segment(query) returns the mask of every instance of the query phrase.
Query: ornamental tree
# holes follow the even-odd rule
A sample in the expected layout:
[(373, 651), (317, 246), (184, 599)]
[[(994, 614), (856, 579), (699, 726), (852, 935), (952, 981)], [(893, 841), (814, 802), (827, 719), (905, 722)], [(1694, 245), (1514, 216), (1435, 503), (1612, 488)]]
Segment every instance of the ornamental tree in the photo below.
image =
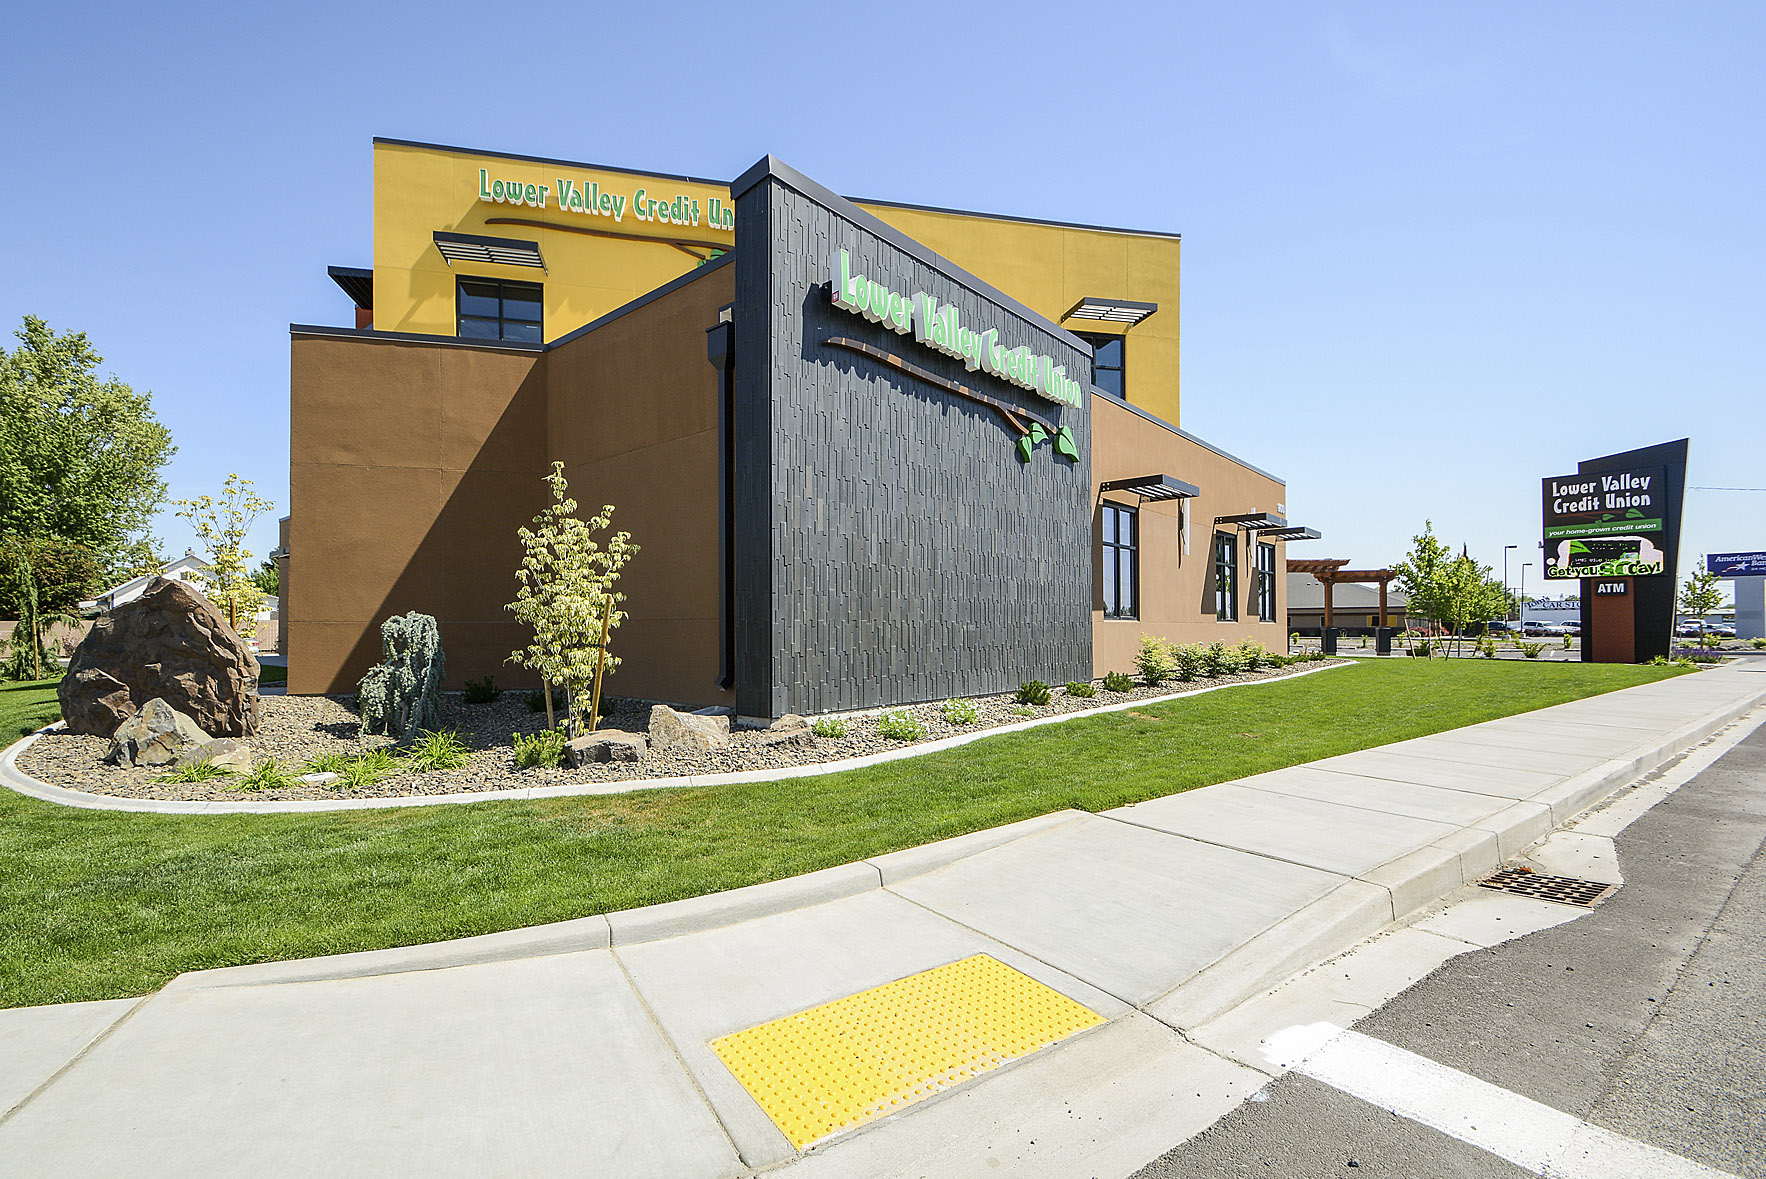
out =
[(179, 506), (178, 516), (189, 520), (206, 548), (209, 568), (197, 579), (206, 596), (226, 615), (229, 626), (238, 632), (241, 619), (252, 621), (265, 602), (265, 595), (253, 579), (247, 563), (254, 554), (244, 548), (245, 537), (252, 523), (274, 507), (273, 503), (255, 495), (251, 481), (229, 473), (221, 497), (199, 496), (194, 499), (173, 501)]
[(1690, 573), (1679, 594), (1679, 611), (1698, 620), (1701, 646), (1709, 646), (1705, 618), (1722, 605), (1724, 596), (1716, 574), (1707, 570), (1696, 570)]
[(1413, 547), (1407, 559), (1394, 567), (1400, 587), (1407, 596), (1406, 612), (1440, 625), (1458, 655), (1462, 636), (1468, 630), (1504, 613), (1508, 604), (1506, 589), (1492, 577), (1490, 568), (1474, 561), (1465, 550), (1457, 557), (1433, 534), (1432, 521), (1426, 521), (1424, 533), (1413, 537)]
[(612, 633), (627, 616), (620, 608), (626, 597), (614, 588), (627, 562), (639, 551), (627, 532), (614, 532), (601, 544), (595, 534), (610, 529), (615, 506), (606, 504), (599, 514), (585, 521), (576, 516), (577, 502), (568, 497), (562, 462), (555, 461), (546, 480), (553, 503), (533, 519), (534, 527), (517, 530), (525, 555), (515, 574), (519, 589), (515, 600), (505, 607), (533, 631), (533, 642), (511, 653), (507, 660), (541, 674), (549, 728), (555, 726), (551, 693), (553, 685), (565, 686), (568, 737), (577, 736), (579, 716), (587, 709), (589, 730), (597, 724), (596, 701), (589, 696), (600, 669), (610, 673), (622, 662), (607, 649)]

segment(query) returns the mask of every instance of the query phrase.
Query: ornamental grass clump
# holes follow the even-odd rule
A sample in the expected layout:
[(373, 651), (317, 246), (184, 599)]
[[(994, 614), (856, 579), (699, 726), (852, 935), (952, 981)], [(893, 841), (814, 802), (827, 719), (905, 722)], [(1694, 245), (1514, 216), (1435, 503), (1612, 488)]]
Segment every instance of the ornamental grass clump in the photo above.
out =
[(241, 779), (235, 788), (243, 791), (256, 792), (271, 789), (295, 788), (305, 785), (297, 776), (281, 765), (275, 757), (267, 757), (248, 774)]
[(440, 684), (445, 674), (445, 656), (441, 647), (437, 622), (432, 616), (415, 612), (390, 618), (381, 624), (382, 662), (369, 670), (359, 685), (358, 699), (365, 731), (372, 733), (386, 732), (404, 741), (414, 737), (420, 729), (435, 729), (440, 723)]
[(205, 760), (178, 767), (162, 777), (162, 782), (195, 783), (236, 776), (233, 770), (216, 765), (212, 761)]
[(437, 731), (426, 731), (407, 751), (405, 755), (410, 766), (419, 773), (460, 768), (466, 764), (470, 755), (470, 749), (459, 738), (456, 730)]
[(346, 761), (338, 771), (339, 778), (329, 786), (333, 789), (364, 789), (373, 787), (396, 773), (399, 767), (399, 759), (390, 751), (383, 747), (366, 751)]

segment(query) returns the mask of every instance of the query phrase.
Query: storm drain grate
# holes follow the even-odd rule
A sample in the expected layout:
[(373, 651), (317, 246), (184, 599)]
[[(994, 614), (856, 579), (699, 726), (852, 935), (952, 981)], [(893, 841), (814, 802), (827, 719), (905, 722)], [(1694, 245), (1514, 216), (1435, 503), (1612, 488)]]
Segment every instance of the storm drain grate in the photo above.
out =
[(1502, 870), (1479, 883), (1482, 887), (1548, 901), (1582, 907), (1592, 907), (1616, 891), (1620, 885), (1538, 873), (1525, 868), (1511, 868)]

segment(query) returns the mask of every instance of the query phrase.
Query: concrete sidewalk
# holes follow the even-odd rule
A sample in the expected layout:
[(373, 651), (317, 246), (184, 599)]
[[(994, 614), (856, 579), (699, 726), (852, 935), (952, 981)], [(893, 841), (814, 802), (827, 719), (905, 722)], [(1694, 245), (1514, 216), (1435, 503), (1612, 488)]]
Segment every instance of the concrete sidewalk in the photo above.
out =
[[(803, 877), (695, 900), (438, 945), (187, 974), (150, 998), (0, 1013), (0, 1175), (213, 1174), (739, 1176), (770, 1168), (827, 1175), (1126, 1174), (1210, 1122), (1268, 1081), (1266, 1075), (1192, 1042), (1184, 1033), (1494, 869), (1594, 802), (1673, 758), (1766, 699), (1766, 663), (1750, 662), (1093, 815), (1066, 812)], [(988, 954), (1094, 1011), (1107, 1022), (798, 1152), (711, 1047), (714, 1039), (976, 954)]]

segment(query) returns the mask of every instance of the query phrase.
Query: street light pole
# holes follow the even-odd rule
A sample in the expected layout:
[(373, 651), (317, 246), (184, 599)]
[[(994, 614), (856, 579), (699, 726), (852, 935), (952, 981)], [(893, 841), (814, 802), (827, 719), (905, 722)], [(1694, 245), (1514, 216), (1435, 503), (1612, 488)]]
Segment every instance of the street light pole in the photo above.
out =
[(1525, 572), (1527, 568), (1531, 567), (1531, 563), (1522, 563), (1520, 571), (1520, 582), (1518, 610), (1520, 614), (1520, 621), (1523, 633), (1525, 633), (1524, 608), (1525, 594)]
[(1515, 609), (1516, 604), (1509, 588), (1509, 578), (1508, 555), (1509, 551), (1517, 549), (1518, 545), (1511, 544), (1504, 546), (1503, 554), (1504, 566), (1504, 585), (1507, 609), (1505, 613), (1505, 618), (1510, 618)]

